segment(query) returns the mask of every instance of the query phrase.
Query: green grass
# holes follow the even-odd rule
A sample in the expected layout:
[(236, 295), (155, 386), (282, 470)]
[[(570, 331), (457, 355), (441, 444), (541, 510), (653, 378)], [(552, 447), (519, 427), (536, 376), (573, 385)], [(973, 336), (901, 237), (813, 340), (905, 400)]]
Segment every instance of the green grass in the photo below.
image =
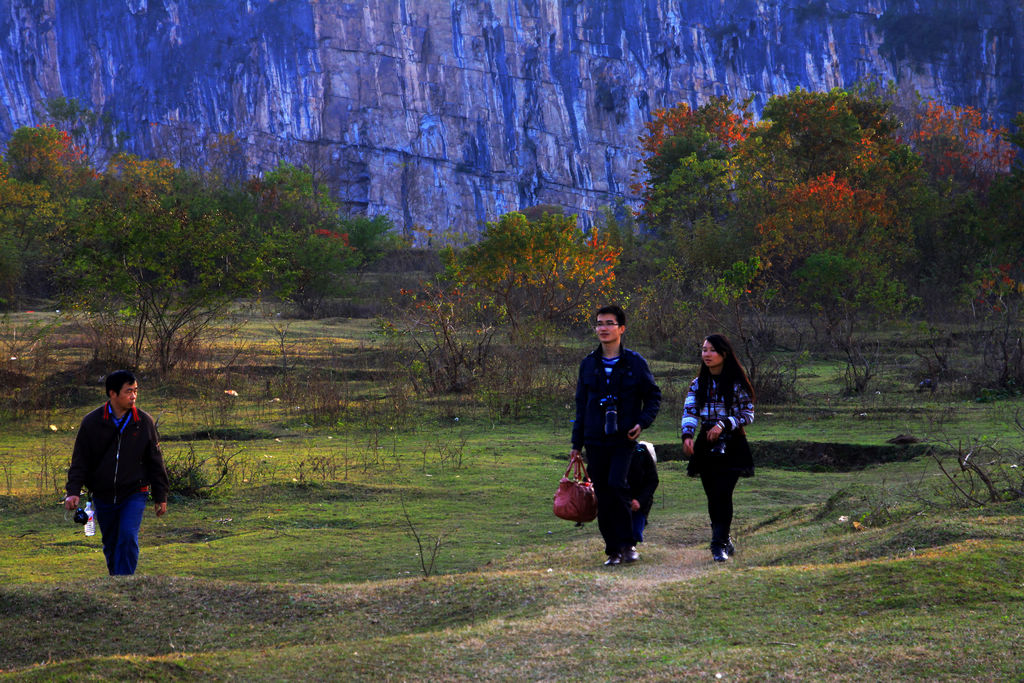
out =
[[(1021, 438), (1011, 424), (1020, 398), (982, 404), (964, 396), (919, 394), (895, 372), (879, 384), (881, 393), (846, 399), (837, 393), (837, 364), (818, 363), (806, 369), (799, 403), (762, 407), (749, 435), (762, 456), (757, 475), (737, 486), (734, 533), (740, 553), (723, 567), (710, 562), (705, 501), (699, 482), (686, 478), (684, 461), (664, 461), (642, 562), (604, 569), (601, 537), (594, 523), (580, 528), (551, 515), (551, 500), (567, 456), (571, 397), (550, 394), (525, 401), (518, 420), (466, 395), (422, 399), (392, 420), (388, 402), (401, 398), (393, 384), (378, 383), (371, 322), (295, 323), (287, 331), (296, 344), (289, 373), (265, 370), (280, 365), (269, 320), (254, 328), (246, 368), (208, 373), (201, 384), (144, 383), (141, 406), (160, 416), (167, 459), (233, 453), (231, 478), (208, 498), (172, 499), (168, 516), (143, 520), (139, 573), (133, 577), (107, 578), (99, 537), (86, 538), (57, 502), (78, 419), (97, 399), (86, 399), (5, 422), (0, 441), (0, 624), (0, 680), (650, 680), (923, 680), (1016, 680), (1022, 671), (1014, 646), (1024, 628), (1024, 507), (1020, 500), (964, 509), (949, 504), (948, 485), (930, 458), (910, 449), (882, 464), (895, 450), (885, 440), (900, 433), (931, 439), (982, 435), (1019, 450)], [(653, 369), (668, 378), (662, 416), (644, 438), (675, 446), (681, 392), (693, 367), (661, 360)], [(833, 457), (832, 467), (814, 469), (784, 456), (807, 444), (830, 444), (856, 461)], [(330, 419), (312, 420), (308, 407), (319, 398), (336, 401)], [(324, 363), (339, 393), (317, 397)]]

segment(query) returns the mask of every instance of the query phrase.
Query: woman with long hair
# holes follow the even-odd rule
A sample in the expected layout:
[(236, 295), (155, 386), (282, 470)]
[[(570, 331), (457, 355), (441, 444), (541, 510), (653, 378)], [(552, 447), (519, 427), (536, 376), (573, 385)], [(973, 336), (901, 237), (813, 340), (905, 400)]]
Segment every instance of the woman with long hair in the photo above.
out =
[(690, 385), (684, 406), (681, 428), (684, 453), (689, 456), (687, 475), (700, 478), (706, 494), (712, 532), (710, 547), (714, 561), (723, 562), (736, 551), (729, 533), (733, 516), (733, 492), (739, 477), (752, 477), (754, 473), (753, 463), (744, 428), (754, 420), (755, 392), (728, 339), (719, 334), (711, 334), (702, 343), (700, 372)]

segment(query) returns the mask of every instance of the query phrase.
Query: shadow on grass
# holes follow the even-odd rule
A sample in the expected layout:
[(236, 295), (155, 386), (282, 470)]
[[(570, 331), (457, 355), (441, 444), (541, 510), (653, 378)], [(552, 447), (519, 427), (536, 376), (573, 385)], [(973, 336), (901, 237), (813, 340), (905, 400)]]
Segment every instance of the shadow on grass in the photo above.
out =
[[(756, 466), (819, 472), (849, 472), (884, 463), (909, 461), (926, 454), (933, 447), (927, 444), (913, 444), (873, 445), (792, 441), (751, 441), (751, 448)], [(680, 443), (655, 444), (658, 461), (686, 460)]]
[(275, 434), (265, 431), (240, 428), (212, 428), (173, 434), (161, 435), (161, 442), (185, 442), (210, 440), (231, 441), (245, 441), (262, 440), (275, 438)]

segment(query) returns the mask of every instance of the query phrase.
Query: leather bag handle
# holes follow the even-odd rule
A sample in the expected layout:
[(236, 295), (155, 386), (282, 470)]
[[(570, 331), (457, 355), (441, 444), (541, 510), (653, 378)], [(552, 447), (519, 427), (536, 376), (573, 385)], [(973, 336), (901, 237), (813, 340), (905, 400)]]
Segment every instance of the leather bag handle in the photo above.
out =
[(570, 472), (573, 472), (573, 480), (580, 482), (589, 482), (590, 480), (582, 456), (578, 455), (574, 455), (570, 459), (569, 463), (566, 469), (564, 477), (569, 478)]

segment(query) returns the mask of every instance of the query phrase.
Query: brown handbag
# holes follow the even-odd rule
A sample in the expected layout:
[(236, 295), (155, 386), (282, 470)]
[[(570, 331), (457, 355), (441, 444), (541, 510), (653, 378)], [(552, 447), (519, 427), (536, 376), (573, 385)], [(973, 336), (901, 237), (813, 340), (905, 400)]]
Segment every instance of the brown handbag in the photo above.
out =
[(559, 518), (580, 523), (593, 521), (597, 516), (597, 500), (592, 483), (587, 473), (585, 465), (581, 456), (576, 455), (570, 458), (569, 464), (554, 496), (553, 512)]

